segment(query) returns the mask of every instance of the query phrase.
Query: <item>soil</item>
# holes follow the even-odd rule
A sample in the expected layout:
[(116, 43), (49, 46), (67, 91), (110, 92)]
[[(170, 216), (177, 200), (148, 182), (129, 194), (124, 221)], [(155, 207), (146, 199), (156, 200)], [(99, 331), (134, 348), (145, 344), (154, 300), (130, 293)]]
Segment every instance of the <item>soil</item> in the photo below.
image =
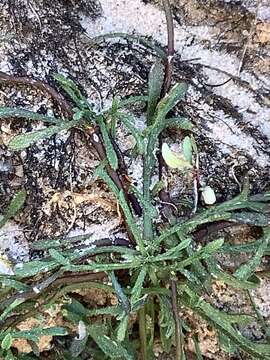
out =
[[(194, 0), (185, 1), (173, 0), (172, 4), (174, 12), (176, 52), (173, 77), (175, 81), (186, 81), (189, 85), (188, 93), (178, 106), (176, 113), (188, 117), (194, 124), (194, 134), (199, 150), (201, 183), (212, 187), (215, 191), (218, 202), (228, 199), (239, 193), (244, 176), (249, 175), (252, 193), (260, 193), (270, 188), (270, 150), (269, 146), (270, 130), (270, 61), (270, 14), (268, 1), (250, 1)], [(124, 0), (58, 0), (2, 0), (0, 6), (0, 71), (44, 80), (57, 89), (53, 74), (60, 73), (68, 76), (74, 80), (97, 110), (110, 106), (113, 97), (125, 97), (144, 94), (147, 89), (147, 76), (155, 58), (155, 52), (135, 42), (117, 39), (94, 43), (91, 38), (110, 32), (121, 32), (144, 35), (161, 46), (166, 46), (166, 24), (160, 1)], [(94, 233), (96, 239), (108, 236), (125, 236), (125, 231), (117, 210), (117, 203), (106, 187), (94, 177), (94, 172), (99, 160), (94, 150), (85, 143), (85, 139), (74, 132), (62, 133), (20, 152), (12, 152), (7, 149), (8, 141), (17, 134), (39, 128), (45, 125), (26, 121), (0, 120), (0, 207), (5, 208), (15, 192), (25, 187), (27, 194), (27, 202), (22, 213), (3, 230), (8, 240), (1, 242), (1, 249), (12, 262), (23, 261), (38, 254), (29, 252), (28, 244), (37, 240), (66, 234), (70, 236), (86, 233)], [(0, 85), (0, 105), (17, 106), (50, 115), (61, 116), (61, 111), (46, 94), (26, 86)], [(219, 348), (214, 334), (203, 323), (198, 335), (206, 358), (219, 359), (228, 358)], [(246, 299), (217, 284), (217, 303), (229, 310), (246, 306)], [(260, 287), (254, 294), (256, 301), (266, 320), (270, 321), (269, 280), (264, 278)], [(140, 166), (130, 161), (130, 141), (120, 128), (119, 134), (129, 167), (129, 175), (139, 185), (141, 180)], [(173, 185), (176, 196), (188, 194), (192, 188), (186, 179), (181, 178), (179, 183)], [(142, 108), (133, 108), (138, 124), (141, 120)], [(176, 145), (181, 139), (177, 133), (169, 136)], [(254, 329), (255, 335), (249, 330), (249, 337), (260, 337)], [(230, 300), (224, 298), (224, 293), (229, 294)], [(246, 233), (240, 228), (240, 236)], [(225, 259), (224, 263), (230, 263), (230, 259)], [(247, 233), (246, 240), (251, 234)]]

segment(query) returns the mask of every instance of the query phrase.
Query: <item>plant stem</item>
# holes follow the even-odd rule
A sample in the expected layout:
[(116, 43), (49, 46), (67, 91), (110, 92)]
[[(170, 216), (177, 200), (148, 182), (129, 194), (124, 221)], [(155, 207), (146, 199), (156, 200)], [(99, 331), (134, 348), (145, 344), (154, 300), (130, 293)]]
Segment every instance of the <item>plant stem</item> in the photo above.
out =
[(177, 289), (176, 280), (171, 280), (172, 301), (172, 302), (172, 305), (174, 318), (175, 324), (175, 333), (176, 353), (176, 360), (183, 360), (182, 352), (183, 348), (181, 325), (178, 311), (177, 302)]
[(146, 320), (145, 315), (146, 317), (145, 311), (145, 307), (144, 307), (140, 309), (138, 313), (139, 317), (139, 331), (141, 346), (141, 350), (142, 360), (147, 360), (147, 343), (146, 324)]
[(167, 26), (167, 54), (165, 68), (165, 75), (163, 87), (163, 96), (167, 93), (171, 85), (172, 73), (172, 65), (174, 53), (175, 52), (174, 47), (174, 33), (173, 18), (170, 4), (169, 0), (163, 0), (163, 5), (165, 13)]
[[(167, 27), (167, 55), (165, 61), (165, 73), (162, 90), (161, 94), (161, 98), (165, 96), (169, 90), (171, 86), (173, 66), (173, 59), (175, 50), (174, 49), (174, 31), (173, 18), (170, 4), (170, 0), (163, 0), (163, 7), (165, 12)], [(162, 181), (163, 170), (165, 166), (163, 158), (161, 154), (162, 145), (163, 141), (163, 136), (161, 132), (158, 137), (158, 146), (159, 150), (158, 159), (158, 164), (159, 180)], [(164, 192), (166, 197), (170, 198), (169, 194), (167, 190), (159, 193), (160, 198), (163, 202), (162, 196)]]
[[(144, 157), (143, 170), (143, 194), (145, 203), (151, 203), (151, 193), (150, 188), (151, 184), (151, 180), (153, 173), (155, 163), (155, 159), (154, 152), (157, 140), (156, 130), (153, 130), (149, 135), (146, 153)], [(148, 211), (144, 211), (143, 219), (144, 233), (144, 237), (146, 242), (150, 244), (153, 239), (153, 226), (152, 217)]]

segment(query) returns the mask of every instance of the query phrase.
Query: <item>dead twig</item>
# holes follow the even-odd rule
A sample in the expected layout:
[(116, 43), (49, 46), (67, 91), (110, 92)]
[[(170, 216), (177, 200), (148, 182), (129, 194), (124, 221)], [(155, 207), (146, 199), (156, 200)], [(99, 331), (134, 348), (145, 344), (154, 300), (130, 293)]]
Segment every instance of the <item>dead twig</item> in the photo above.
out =
[(228, 71), (206, 64), (200, 63), (196, 63), (196, 65), (205, 68), (221, 73), (228, 76), (230, 79), (227, 80), (233, 80), (237, 83), (244, 88), (248, 90), (258, 98), (258, 102), (261, 104), (266, 105), (268, 105), (268, 103), (264, 96), (262, 95), (250, 85), (250, 83), (245, 80), (242, 79), (238, 76), (228, 72)]
[(179, 314), (178, 310), (177, 301), (177, 285), (175, 280), (171, 280), (171, 287), (172, 307), (175, 324), (175, 336), (176, 354), (175, 359), (178, 360), (182, 360), (183, 358), (183, 339)]
[(237, 74), (238, 74), (239, 77), (242, 70), (244, 62), (244, 61), (248, 47), (251, 45), (252, 39), (255, 32), (258, 18), (258, 12), (260, 1), (261, 0), (257, 0), (256, 8), (256, 12), (247, 38), (240, 61)]
[(47, 83), (40, 80), (36, 80), (29, 77), (23, 76), (19, 77), (21, 76), (10, 75), (0, 71), (0, 83), (8, 85), (21, 85), (34, 87), (42, 91), (47, 93), (60, 107), (64, 112), (64, 113), (68, 115), (72, 115), (72, 109), (71, 105), (67, 102), (63, 96)]
[[(171, 86), (172, 75), (173, 71), (173, 63), (175, 51), (174, 46), (174, 33), (173, 16), (169, 0), (163, 0), (163, 7), (165, 12), (167, 27), (167, 52), (165, 61), (165, 73), (164, 78), (163, 85), (160, 98), (162, 98), (166, 95), (169, 90)], [(159, 192), (159, 197), (165, 208), (164, 215), (167, 211), (168, 216), (172, 215), (172, 208), (176, 209), (172, 201), (168, 189), (164, 189)], [(162, 181), (163, 175), (163, 169), (166, 168), (162, 155), (162, 150), (163, 136), (162, 131), (158, 138), (158, 145), (159, 151), (157, 156), (158, 158), (158, 170), (159, 180)], [(168, 217), (165, 215), (166, 219)]]
[(167, 55), (165, 65), (165, 74), (163, 86), (163, 90), (162, 97), (167, 93), (171, 85), (173, 66), (173, 60), (175, 51), (174, 48), (174, 34), (173, 17), (171, 8), (169, 0), (163, 0), (163, 5), (165, 12), (167, 27)]

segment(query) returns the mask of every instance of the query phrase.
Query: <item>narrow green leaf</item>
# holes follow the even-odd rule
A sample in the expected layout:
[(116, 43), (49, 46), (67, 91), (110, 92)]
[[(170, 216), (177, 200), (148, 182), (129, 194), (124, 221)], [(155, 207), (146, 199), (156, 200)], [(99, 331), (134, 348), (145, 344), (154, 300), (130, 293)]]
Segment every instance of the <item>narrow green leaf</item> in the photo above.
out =
[(22, 207), (26, 199), (26, 193), (25, 191), (21, 191), (16, 194), (15, 195), (11, 201), (0, 222), (0, 228), (4, 226), (7, 222), (9, 220), (15, 216), (19, 211)]
[(54, 74), (54, 78), (64, 90), (70, 97), (79, 108), (82, 109), (89, 108), (89, 105), (86, 98), (84, 97), (78, 87), (71, 79), (66, 77), (61, 74)]
[(219, 332), (218, 335), (219, 342), (221, 349), (227, 353), (231, 354), (236, 352), (237, 350), (238, 349), (236, 344), (228, 337), (221, 332)]
[(166, 296), (162, 295), (158, 295), (160, 309), (159, 314), (159, 320), (160, 336), (162, 344), (163, 349), (167, 352), (169, 352), (171, 348), (174, 335), (175, 331), (175, 325), (170, 299)]
[(118, 199), (120, 205), (123, 211), (128, 225), (130, 230), (132, 233), (139, 247), (141, 252), (145, 251), (144, 250), (144, 246), (143, 241), (141, 236), (141, 232), (138, 226), (137, 225), (129, 206), (126, 200), (123, 190), (120, 191), (107, 173), (103, 166), (98, 166), (95, 171), (95, 175), (101, 178), (109, 187)]
[(19, 135), (14, 138), (9, 142), (8, 147), (12, 150), (17, 151), (21, 150), (30, 146), (37, 141), (46, 139), (64, 130), (68, 130), (77, 125), (78, 125), (78, 121), (77, 120), (74, 120), (63, 123), (59, 125), (51, 126), (47, 128), (40, 130), (32, 132)]
[(144, 246), (143, 241), (141, 237), (141, 232), (134, 219), (125, 198), (124, 192), (121, 190), (118, 197), (119, 202), (122, 209), (126, 218), (127, 223), (139, 247), (140, 247), (140, 251), (143, 252)]
[(105, 315), (109, 315), (114, 317), (118, 317), (123, 313), (123, 309), (122, 306), (117, 305), (115, 306), (108, 306), (103, 308), (99, 308), (93, 309), (87, 311), (87, 316), (92, 316)]
[(240, 334), (240, 332), (234, 329), (230, 322), (224, 320), (224, 317), (222, 316), (224, 313), (216, 309), (211, 305), (206, 302), (202, 297), (198, 295), (188, 287), (186, 285), (185, 289), (185, 293), (182, 294), (181, 299), (182, 303), (193, 311), (197, 313), (209, 322), (213, 327), (221, 332), (235, 343), (242, 350), (246, 352), (255, 358), (263, 360), (270, 359), (270, 344), (259, 344), (251, 341), (246, 338)]
[(89, 233), (89, 234), (80, 235), (71, 237), (67, 237), (54, 239), (42, 240), (29, 244), (29, 245), (31, 249), (40, 250), (47, 250), (51, 248), (56, 248), (63, 247), (67, 248), (76, 243), (86, 242), (86, 241), (90, 240), (93, 235), (93, 233)]
[(125, 340), (127, 332), (128, 327), (128, 323), (129, 317), (128, 315), (124, 315), (121, 320), (117, 330), (117, 341), (122, 342)]
[(219, 205), (208, 210), (203, 211), (192, 218), (184, 222), (176, 224), (167, 229), (163, 231), (159, 237), (154, 240), (155, 245), (158, 246), (163, 240), (172, 235), (176, 233), (183, 234), (187, 234), (191, 233), (200, 225), (207, 223), (223, 220), (227, 220), (230, 218), (231, 214), (224, 209), (220, 210)]
[(156, 53), (160, 58), (165, 60), (167, 58), (167, 54), (166, 53), (161, 47), (156, 45), (151, 41), (147, 38), (143, 36), (124, 33), (122, 32), (112, 32), (110, 33), (109, 33), (97, 36), (91, 39), (90, 41), (92, 44), (99, 43), (107, 39), (116, 38), (124, 38), (122, 39), (133, 41), (142, 45), (155, 51)]
[(120, 121), (125, 125), (135, 139), (138, 151), (139, 154), (142, 155), (144, 154), (145, 148), (144, 140), (140, 132), (135, 128), (134, 124), (135, 123), (130, 120), (132, 120), (132, 116), (128, 114), (124, 113), (117, 113), (117, 116)]
[(270, 231), (268, 228), (265, 232), (264, 240), (258, 248), (258, 249), (254, 255), (251, 260), (241, 266), (235, 271), (234, 276), (241, 280), (245, 280), (249, 278), (254, 272), (259, 265), (260, 265), (262, 257), (263, 257), (266, 250), (270, 241)]
[(125, 99), (123, 99), (119, 100), (118, 105), (117, 103), (118, 109), (125, 108), (138, 102), (141, 102), (146, 103), (148, 100), (148, 96), (144, 96), (138, 95), (140, 96), (131, 96)]
[(62, 118), (60, 119), (54, 117), (48, 116), (31, 111), (23, 109), (17, 108), (4, 107), (0, 107), (0, 118), (4, 119), (7, 118), (22, 118), (31, 120), (42, 121), (47, 123), (56, 124), (60, 123), (61, 122), (65, 122), (68, 121)]
[(106, 126), (102, 117), (98, 117), (97, 120), (98, 123), (102, 134), (103, 139), (107, 157), (110, 165), (115, 171), (118, 167), (118, 158), (110, 139)]
[(266, 226), (270, 225), (270, 217), (265, 215), (261, 213), (252, 213), (244, 211), (243, 211), (239, 213), (235, 213), (231, 215), (231, 220), (236, 221), (234, 222), (240, 223), (257, 226)]
[(156, 208), (152, 203), (145, 201), (144, 197), (143, 196), (140, 191), (139, 192), (135, 186), (130, 186), (130, 191), (134, 193), (139, 201), (142, 207), (144, 212), (148, 212), (149, 214), (153, 219), (158, 217), (158, 212)]
[(140, 271), (131, 292), (131, 297), (130, 301), (132, 308), (134, 304), (140, 299), (145, 279), (147, 273), (146, 268), (143, 267)]
[(154, 64), (151, 69), (149, 73), (148, 84), (148, 102), (147, 113), (148, 125), (152, 124), (151, 123), (151, 120), (155, 112), (156, 108), (156, 106), (160, 97), (162, 86), (163, 84), (165, 71), (163, 63), (158, 59)]
[(164, 123), (164, 127), (173, 128), (177, 128), (191, 131), (194, 127), (194, 126), (191, 121), (190, 121), (185, 118), (180, 117), (176, 117), (174, 118), (170, 118), (166, 119)]
[(27, 291), (31, 289), (31, 287), (30, 286), (23, 283), (10, 278), (5, 277), (2, 279), (0, 279), (0, 283), (2, 284), (2, 287), (6, 287), (14, 289), (20, 291)]
[(193, 253), (194, 254), (185, 259), (174, 264), (172, 268), (174, 270), (181, 271), (183, 268), (192, 264), (197, 260), (202, 259), (206, 259), (210, 257), (217, 252), (222, 246), (224, 242), (224, 239), (218, 239), (207, 244), (207, 245)]
[(61, 265), (66, 265), (66, 266), (70, 265), (70, 263), (69, 259), (65, 258), (60, 252), (55, 249), (49, 249), (49, 253), (52, 258), (58, 263)]
[(134, 312), (138, 312), (137, 311), (145, 306), (148, 300), (148, 295), (146, 294), (142, 296), (139, 300), (134, 302), (132, 307), (132, 311)]
[(191, 164), (192, 164), (192, 154), (193, 150), (191, 140), (189, 136), (186, 136), (183, 141), (183, 153), (186, 160)]
[(185, 94), (187, 90), (187, 84), (185, 83), (179, 83), (174, 86), (164, 98), (159, 101), (157, 108), (157, 116), (161, 118), (162, 116), (163, 120), (170, 110), (171, 111), (174, 107)]
[(18, 276), (22, 278), (27, 277), (31, 277), (39, 273), (47, 272), (52, 270), (59, 266), (55, 261), (40, 261), (37, 260), (21, 264), (17, 264), (14, 268), (14, 272), (16, 276)]
[(252, 195), (250, 198), (251, 201), (260, 202), (266, 202), (270, 201), (270, 192), (265, 192), (267, 193)]
[(152, 195), (153, 197), (157, 196), (162, 189), (164, 189), (165, 185), (163, 181), (161, 180), (157, 182), (154, 186), (152, 190)]
[(259, 238), (258, 240), (251, 242), (240, 244), (232, 244), (234, 245), (228, 244), (224, 244), (224, 245), (221, 250), (221, 252), (226, 253), (242, 253), (240, 252), (247, 253), (253, 253), (257, 251), (263, 240), (263, 238)]
[(118, 342), (115, 341), (109, 338), (104, 330), (103, 326), (94, 325), (90, 325), (89, 327), (88, 325), (88, 330), (89, 334), (93, 339), (106, 356), (108, 356), (113, 359), (118, 358), (122, 358), (128, 360), (134, 360), (133, 356)]
[(123, 308), (123, 310), (127, 313), (129, 313), (131, 308), (130, 303), (128, 298), (124, 292), (115, 275), (113, 271), (112, 273), (111, 271), (110, 276), (112, 283), (112, 285), (114, 289), (118, 299), (119, 303)]
[(254, 282), (250, 281), (239, 280), (238, 278), (220, 269), (219, 268), (216, 264), (215, 260), (210, 259), (206, 260), (206, 261), (209, 271), (213, 277), (237, 289), (254, 289), (258, 287), (259, 283), (256, 278), (255, 280), (254, 278)]
[(73, 298), (72, 299), (71, 303), (66, 304), (63, 308), (68, 311), (74, 313), (78, 315), (83, 319), (86, 315), (88, 310), (82, 304), (82, 303), (77, 300)]
[(205, 254), (213, 254), (217, 252), (223, 245), (224, 243), (224, 239), (222, 238), (208, 243), (203, 249), (203, 250)]
[[(43, 336), (65, 336), (68, 334), (66, 329), (62, 327), (53, 327), (49, 328), (43, 327), (38, 327), (23, 331), (11, 331), (10, 334), (11, 334), (13, 338), (18, 338), (30, 340), (36, 342), (34, 343), (38, 343), (40, 337)], [(0, 339), (5, 336), (5, 332), (4, 334), (0, 334)]]
[(162, 261), (174, 259), (179, 258), (181, 254), (179, 254), (191, 244), (192, 240), (191, 238), (188, 238), (176, 246), (170, 249), (163, 254), (155, 256), (155, 261)]
[(3, 350), (7, 350), (10, 349), (10, 348), (12, 344), (13, 339), (11, 334), (9, 332), (8, 335), (7, 333), (1, 343), (1, 347)]
[(88, 271), (103, 272), (108, 271), (106, 272), (120, 270), (138, 268), (136, 267), (140, 266), (140, 262), (138, 261), (125, 261), (127, 262), (113, 263), (104, 263), (104, 264), (96, 262), (92, 262), (88, 265), (71, 265), (67, 267), (63, 267), (64, 272), (65, 271), (80, 272)]
[(3, 312), (0, 316), (0, 321), (4, 321), (12, 311), (24, 301), (25, 300), (19, 299), (14, 300), (9, 306), (8, 304), (8, 306)]
[(236, 314), (230, 313), (226, 313), (221, 311), (220, 314), (220, 319), (231, 324), (236, 324), (244, 326), (246, 326), (254, 321), (255, 317), (247, 314), (241, 314), (234, 313)]

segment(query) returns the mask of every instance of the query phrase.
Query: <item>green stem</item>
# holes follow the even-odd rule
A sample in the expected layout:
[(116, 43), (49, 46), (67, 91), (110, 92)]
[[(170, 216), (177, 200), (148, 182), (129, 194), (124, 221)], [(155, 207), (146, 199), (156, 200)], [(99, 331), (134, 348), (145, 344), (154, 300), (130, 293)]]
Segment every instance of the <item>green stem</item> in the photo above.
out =
[(139, 310), (139, 331), (141, 346), (141, 352), (142, 360), (147, 360), (147, 344), (146, 325), (146, 320), (145, 307), (144, 307)]
[[(146, 154), (145, 153), (143, 168), (143, 194), (145, 203), (151, 203), (151, 189), (150, 191), (151, 183), (151, 179), (153, 174), (155, 163), (155, 157), (154, 152), (158, 137), (158, 130), (154, 128), (149, 135)], [(154, 235), (153, 228), (153, 223), (151, 214), (147, 211), (144, 211), (143, 226), (144, 224), (144, 238), (147, 243), (152, 243)]]

